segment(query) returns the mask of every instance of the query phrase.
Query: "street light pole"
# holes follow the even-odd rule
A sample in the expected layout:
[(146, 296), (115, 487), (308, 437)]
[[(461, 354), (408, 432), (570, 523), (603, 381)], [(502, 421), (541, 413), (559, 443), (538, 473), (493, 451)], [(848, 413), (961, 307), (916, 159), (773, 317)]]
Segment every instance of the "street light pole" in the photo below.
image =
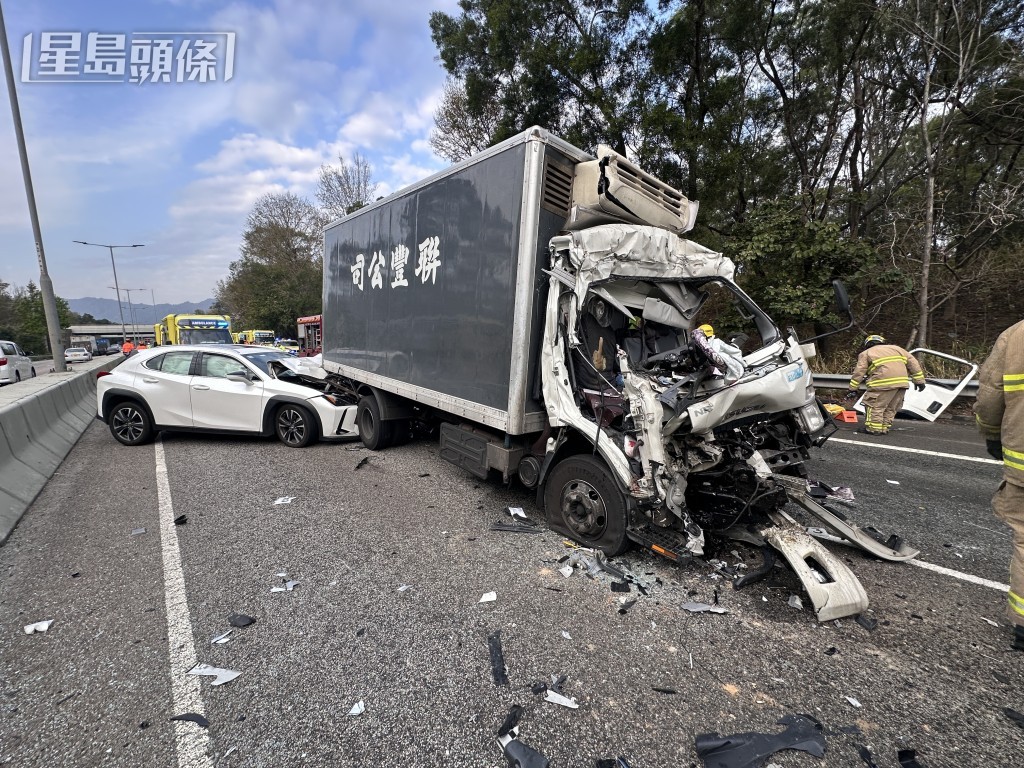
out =
[(0, 52), (2, 56), (22, 170), (40, 271), (40, 287), (50, 346), (54, 361), (54, 369), (59, 372), (67, 372), (58, 313), (52, 282), (48, 273), (41, 234), (22, 123), (5, 24), (3, 18), (2, 6), (0, 6)]
[[(139, 291), (150, 290), (152, 289), (140, 288), (126, 288), (125, 290), (129, 295), (129, 299), (130, 313), (132, 313), (133, 320), (132, 321), (134, 327), (135, 321), (134, 316), (132, 310), (132, 306), (130, 298), (130, 293), (133, 291)], [(141, 314), (141, 308), (140, 310), (140, 316)]]
[(158, 322), (159, 318), (158, 319), (157, 314), (155, 300), (155, 295), (152, 288), (150, 289), (151, 293), (152, 309), (153, 314), (154, 328)]
[(115, 284), (114, 288), (117, 292), (120, 318), (122, 331), (122, 344), (127, 340), (123, 315), (123, 310), (120, 299), (120, 291), (116, 271), (116, 267), (113, 250), (115, 248), (131, 248), (144, 247), (144, 244), (119, 245), (101, 244), (97, 244), (75, 240), (74, 243), (90, 246), (109, 248)]

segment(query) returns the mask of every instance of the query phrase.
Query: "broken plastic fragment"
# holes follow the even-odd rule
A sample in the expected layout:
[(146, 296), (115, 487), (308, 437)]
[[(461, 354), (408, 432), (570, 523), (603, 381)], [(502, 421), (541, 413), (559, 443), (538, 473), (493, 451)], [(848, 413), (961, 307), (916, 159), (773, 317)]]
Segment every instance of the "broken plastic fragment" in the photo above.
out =
[(275, 506), (276, 505), (289, 504), (297, 497), (291, 496), (283, 496), (278, 498), (273, 502)]
[(364, 457), (354, 466), (353, 471), (358, 470), (365, 466), (369, 463), (369, 457)]
[(839, 650), (835, 647), (829, 647), (824, 653), (829, 656), (835, 655), (838, 651)]
[(219, 635), (215, 636), (211, 639), (211, 644), (224, 644), (228, 642), (233, 631), (230, 629)]
[(221, 759), (225, 759), (236, 751), (237, 751), (237, 746), (233, 746), (227, 750), (224, 754)]
[(296, 586), (300, 585), (300, 582), (293, 580), (288, 580), (284, 585), (272, 587), (270, 591), (273, 592), (278, 592), (293, 591)]
[(364, 701), (360, 700), (352, 707), (348, 713), (349, 716), (358, 716), (364, 713), (365, 709)]
[(204, 728), (208, 728), (210, 722), (203, 716), (196, 713), (184, 713), (184, 714), (173, 716), (168, 719), (171, 721), (182, 721), (193, 722)]
[(898, 762), (901, 768), (925, 768), (917, 760), (916, 750), (912, 749), (899, 749), (897, 755)]
[(997, 622), (992, 620), (985, 617), (981, 617), (985, 622), (992, 626), (997, 627), (1000, 625)]
[(788, 603), (789, 607), (793, 608), (797, 610), (803, 610), (803, 606), (801, 598), (795, 594), (791, 594), (789, 598)]
[(1024, 729), (1024, 714), (1021, 713), (1009, 707), (1005, 707), (1002, 713), (1020, 727)]
[(857, 614), (855, 617), (855, 622), (865, 629), (870, 632), (875, 630), (878, 624), (878, 620), (872, 617), (869, 617), (862, 614)]
[(146, 533), (146, 527), (139, 527), (141, 528), (136, 528), (132, 530), (131, 535), (134, 536), (141, 535)]
[(900, 482), (895, 480), (886, 479), (886, 482), (890, 484), (896, 485), (900, 485)]
[(727, 609), (720, 606), (715, 606), (704, 603), (692, 602), (682, 603), (680, 607), (684, 610), (693, 613), (698, 613), (709, 612), (719, 614), (724, 614), (728, 613)]
[(54, 620), (45, 620), (24, 626), (24, 632), (29, 635), (38, 632), (46, 632)]
[(668, 695), (674, 695), (678, 693), (676, 689), (652, 686), (652, 690), (656, 692)]
[(483, 594), (478, 602), (479, 603), (491, 602), (496, 601), (496, 592), (488, 592)]
[(517, 726), (506, 734), (499, 736), (497, 740), (508, 760), (510, 765), (514, 768), (549, 768), (549, 761), (540, 753), (517, 739), (519, 730)]
[(545, 696), (545, 701), (553, 703), (572, 709), (577, 709), (579, 705), (574, 699), (565, 696), (549, 688)]
[(559, 569), (559, 571), (564, 577), (568, 578), (572, 575), (574, 570), (572, 566), (566, 565)]
[(567, 640), (572, 640), (572, 638), (569, 632), (563, 630), (561, 633), (562, 637)]
[(174, 525), (181, 526), (187, 524), (187, 515), (182, 514), (177, 517), (173, 520)]
[(515, 518), (519, 518), (523, 520), (529, 520), (525, 513), (523, 509), (518, 507), (507, 507), (506, 509), (511, 517)]
[(397, 589), (398, 592), (403, 592), (408, 590), (412, 588), (412, 585), (406, 584), (402, 584), (404, 585), (400, 585)]
[(218, 668), (202, 663), (198, 663), (186, 674), (201, 676), (212, 676), (215, 678), (212, 683), (213, 686), (218, 686), (229, 682), (240, 676), (241, 672), (226, 669)]
[(849, 696), (845, 696), (845, 699), (855, 708), (861, 708), (862, 706), (860, 702), (856, 698)]
[(615, 759), (609, 759), (605, 758), (596, 760), (596, 768), (630, 768), (629, 764), (624, 757), (620, 756)]
[(492, 676), (496, 685), (508, 685), (507, 668), (505, 663), (501, 641), (501, 630), (497, 630), (488, 637), (488, 645), (492, 671)]
[(522, 706), (517, 704), (512, 706), (509, 713), (498, 730), (497, 735), (499, 737), (508, 735), (518, 726), (524, 710)]
[(630, 585), (626, 582), (612, 581), (610, 586), (612, 592), (629, 593), (631, 590)]
[(826, 747), (821, 723), (808, 715), (786, 715), (778, 723), (788, 727), (782, 733), (773, 735), (753, 732), (741, 733), (729, 736), (722, 736), (717, 733), (701, 734), (695, 738), (696, 752), (708, 768), (754, 768), (763, 764), (766, 758), (779, 751), (786, 749), (803, 751), (820, 758), (824, 756)]
[(233, 613), (228, 618), (229, 625), (233, 627), (240, 628), (248, 626), (256, 622), (256, 618), (243, 614)]
[(628, 600), (622, 603), (622, 605), (618, 608), (618, 612), (620, 615), (624, 615), (636, 604), (637, 600), (633, 599), (634, 600)]
[(877, 764), (873, 761), (873, 756), (869, 747), (863, 745), (859, 747), (859, 755), (868, 768), (878, 768)]

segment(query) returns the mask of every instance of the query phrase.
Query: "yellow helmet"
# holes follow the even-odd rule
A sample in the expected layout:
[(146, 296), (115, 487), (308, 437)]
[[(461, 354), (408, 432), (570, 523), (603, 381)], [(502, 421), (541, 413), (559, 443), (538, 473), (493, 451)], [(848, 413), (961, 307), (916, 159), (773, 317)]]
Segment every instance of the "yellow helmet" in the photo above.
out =
[(702, 331), (708, 338), (714, 336), (714, 330), (712, 325), (706, 323), (699, 326), (698, 330)]
[(867, 336), (864, 341), (864, 347), (868, 347), (873, 346), (879, 344), (885, 344), (886, 340), (881, 335), (873, 334)]

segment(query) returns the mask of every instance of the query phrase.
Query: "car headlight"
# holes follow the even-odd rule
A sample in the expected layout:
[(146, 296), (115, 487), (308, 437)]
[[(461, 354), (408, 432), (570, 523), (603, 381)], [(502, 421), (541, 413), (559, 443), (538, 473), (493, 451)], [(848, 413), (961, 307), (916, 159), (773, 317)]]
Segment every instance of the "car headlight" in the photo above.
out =
[(812, 400), (797, 410), (797, 415), (806, 433), (813, 435), (824, 427), (825, 422), (816, 400)]

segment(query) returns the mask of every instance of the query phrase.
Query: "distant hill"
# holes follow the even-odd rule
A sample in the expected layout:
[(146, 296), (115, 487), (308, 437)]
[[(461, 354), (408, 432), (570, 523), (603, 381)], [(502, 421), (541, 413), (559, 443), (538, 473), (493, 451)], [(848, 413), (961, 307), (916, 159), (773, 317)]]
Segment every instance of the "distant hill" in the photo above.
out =
[[(205, 311), (214, 303), (214, 299), (210, 298), (199, 301), (174, 304), (157, 304), (155, 310), (151, 304), (132, 301), (131, 307), (135, 317), (135, 322), (139, 324), (150, 324), (154, 322), (154, 317), (161, 318), (169, 314), (191, 313), (198, 309)], [(71, 311), (81, 314), (89, 314), (100, 320), (105, 319), (119, 323), (120, 318), (117, 300), (113, 299), (86, 297), (75, 299), (67, 299)], [(128, 303), (126, 299), (123, 303), (124, 321), (130, 323)]]

